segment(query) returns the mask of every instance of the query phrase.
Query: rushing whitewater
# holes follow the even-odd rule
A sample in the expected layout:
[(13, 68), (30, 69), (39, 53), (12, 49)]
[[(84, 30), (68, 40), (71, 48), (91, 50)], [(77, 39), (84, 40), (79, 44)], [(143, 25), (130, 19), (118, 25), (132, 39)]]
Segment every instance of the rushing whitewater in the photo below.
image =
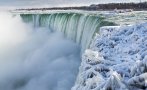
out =
[(89, 48), (89, 46), (93, 37), (94, 35), (95, 37), (95, 33), (99, 31), (100, 27), (105, 26), (115, 25), (115, 24), (111, 22), (105, 21), (105, 18), (102, 17), (98, 15), (83, 14), (77, 13), (73, 13), (69, 12), (71, 13), (61, 13), (43, 14), (21, 14), (21, 16), (25, 22), (29, 23), (33, 23), (34, 27), (38, 27), (39, 26), (44, 27), (48, 27), (53, 31), (59, 31), (63, 33), (69, 39), (74, 41), (81, 46), (81, 50), (82, 52), (87, 48)]
[(74, 84), (78, 70), (79, 65), (80, 61), (80, 50), (78, 45), (64, 38), (64, 37), (65, 36), (58, 32), (53, 32), (48, 28), (40, 28), (42, 27), (35, 28), (30, 24), (25, 24), (19, 15), (13, 15), (9, 13), (0, 13), (0, 90), (70, 90), (71, 88)]

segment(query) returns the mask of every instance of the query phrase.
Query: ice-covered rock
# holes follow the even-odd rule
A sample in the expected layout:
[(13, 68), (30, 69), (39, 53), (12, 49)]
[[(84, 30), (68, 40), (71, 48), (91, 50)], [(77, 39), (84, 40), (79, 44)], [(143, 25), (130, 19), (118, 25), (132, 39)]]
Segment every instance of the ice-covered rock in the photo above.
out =
[(80, 67), (78, 76), (75, 85), (72, 89), (73, 90), (143, 90), (147, 89), (147, 23), (142, 23), (144, 24), (140, 24), (129, 26), (102, 27), (100, 31), (96, 36), (93, 41), (90, 47), (90, 49), (86, 50), (82, 57), (82, 62)]

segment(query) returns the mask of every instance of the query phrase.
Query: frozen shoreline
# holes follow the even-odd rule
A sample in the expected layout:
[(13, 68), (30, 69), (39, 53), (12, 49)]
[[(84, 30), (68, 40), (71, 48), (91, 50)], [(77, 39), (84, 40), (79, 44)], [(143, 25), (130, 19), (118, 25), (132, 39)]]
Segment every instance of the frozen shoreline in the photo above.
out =
[(146, 74), (146, 70), (147, 64), (146, 65), (147, 55), (147, 36), (146, 38), (147, 32), (147, 23), (142, 23), (144, 24), (139, 24), (130, 26), (112, 27), (105, 27), (101, 28), (100, 33), (100, 35), (97, 35), (91, 45), (91, 48), (85, 51), (82, 58), (82, 62), (80, 68), (79, 74), (76, 81), (75, 86), (71, 89), (74, 90), (106, 90), (110, 89), (111, 90), (132, 90), (145, 89), (147, 86), (146, 80), (147, 80)]

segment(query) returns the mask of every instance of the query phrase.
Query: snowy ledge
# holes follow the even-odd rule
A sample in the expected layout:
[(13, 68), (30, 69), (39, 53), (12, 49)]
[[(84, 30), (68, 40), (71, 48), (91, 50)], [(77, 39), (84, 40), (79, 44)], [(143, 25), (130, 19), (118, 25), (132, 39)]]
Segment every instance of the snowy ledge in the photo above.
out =
[(96, 36), (93, 41), (90, 48), (86, 50), (82, 57), (82, 62), (80, 67), (78, 76), (75, 85), (72, 89), (73, 90), (143, 90), (147, 89), (147, 23), (142, 23), (144, 24), (140, 24), (129, 26), (115, 26), (102, 27), (100, 31), (100, 34), (96, 35)]

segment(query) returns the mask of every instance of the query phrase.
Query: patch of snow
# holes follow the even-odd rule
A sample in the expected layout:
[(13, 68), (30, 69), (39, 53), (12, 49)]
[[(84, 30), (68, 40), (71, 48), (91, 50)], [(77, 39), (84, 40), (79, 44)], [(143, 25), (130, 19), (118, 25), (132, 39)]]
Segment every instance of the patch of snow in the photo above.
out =
[(130, 26), (114, 26), (102, 27), (100, 31), (96, 36), (93, 41), (89, 50), (88, 48), (82, 56), (82, 61), (81, 65), (79, 69), (79, 74), (76, 81), (75, 86), (71, 89), (74, 90), (143, 90), (147, 89), (147, 23), (141, 23), (143, 24), (138, 24)]

